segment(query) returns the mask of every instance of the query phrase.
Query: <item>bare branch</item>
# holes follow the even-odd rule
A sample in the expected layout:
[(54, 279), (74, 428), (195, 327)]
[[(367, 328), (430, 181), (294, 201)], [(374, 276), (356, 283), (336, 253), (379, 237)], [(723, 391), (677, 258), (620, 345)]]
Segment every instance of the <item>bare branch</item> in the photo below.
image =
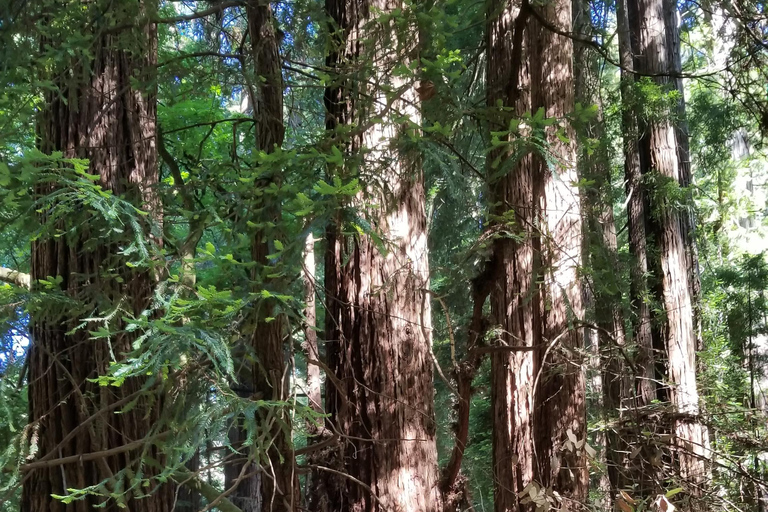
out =
[(218, 3), (207, 9), (186, 15), (182, 15), (168, 18), (164, 18), (156, 19), (157, 23), (175, 23), (185, 21), (191, 21), (197, 19), (203, 18), (222, 11), (228, 8), (243, 5), (242, 0), (232, 0)]
[(30, 274), (20, 272), (10, 269), (4, 267), (0, 267), (0, 281), (20, 287), (29, 290), (31, 287), (31, 279)]

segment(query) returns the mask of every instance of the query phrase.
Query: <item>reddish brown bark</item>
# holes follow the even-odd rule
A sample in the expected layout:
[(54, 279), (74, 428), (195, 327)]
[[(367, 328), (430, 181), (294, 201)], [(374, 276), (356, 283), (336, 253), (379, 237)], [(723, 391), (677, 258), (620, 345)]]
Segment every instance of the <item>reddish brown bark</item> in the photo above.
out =
[[(37, 461), (112, 450), (113, 455), (32, 470), (23, 486), (21, 509), (26, 512), (91, 511), (93, 506), (104, 504), (107, 498), (92, 495), (66, 506), (51, 495), (68, 496), (70, 488), (80, 489), (107, 481), (102, 493), (126, 491), (120, 498), (110, 500), (102, 510), (120, 510), (116, 501), (123, 501), (132, 511), (170, 512), (173, 501), (173, 488), (153, 480), (158, 468), (148, 463), (153, 459), (162, 465), (162, 457), (150, 439), (163, 402), (139, 391), (148, 381), (136, 378), (127, 379), (121, 386), (101, 386), (90, 380), (106, 374), (113, 357), (121, 359), (135, 337), (118, 333), (109, 341), (91, 338), (87, 328), (68, 333), (87, 316), (106, 312), (119, 305), (130, 314), (138, 315), (149, 305), (154, 277), (147, 271), (130, 270), (116, 245), (92, 243), (99, 228), (78, 224), (72, 236), (39, 238), (32, 245), (32, 280), (60, 277), (62, 291), (82, 307), (60, 311), (33, 310), (30, 321), (32, 347), (29, 356), (29, 408), (32, 441), (37, 445)], [(156, 61), (156, 26), (149, 24), (140, 29), (95, 37), (93, 58), (87, 64), (73, 64), (72, 80), (58, 84), (61, 90), (48, 93), (38, 123), (39, 148), (45, 153), (61, 151), (65, 157), (89, 158), (89, 172), (98, 176), (102, 187), (126, 198), (160, 221), (161, 213), (155, 187), (158, 177), (155, 142), (156, 130), (155, 93), (150, 86), (142, 90), (135, 85), (150, 82)], [(149, 487), (132, 486), (124, 468), (151, 481)], [(129, 396), (139, 397), (134, 409), (115, 415), (118, 403), (127, 404)], [(148, 440), (133, 450), (119, 450), (143, 439)], [(41, 186), (36, 192), (43, 195), (52, 189)], [(139, 12), (151, 6), (138, 2)], [(121, 321), (111, 327), (120, 329)]]
[[(493, 252), (496, 268), (490, 299), (493, 324), (500, 326), (500, 343), (512, 346), (533, 347), (540, 342), (542, 326), (538, 304), (538, 265), (533, 259), (539, 255), (540, 240), (534, 230), (536, 209), (541, 195), (539, 170), (530, 156), (526, 157), (511, 169), (506, 161), (499, 163), (507, 171), (498, 181), (492, 180), (490, 186), (496, 206), (494, 213), (500, 217), (510, 210), (514, 211), (514, 220), (507, 226), (500, 226), (513, 232), (515, 237), (503, 237), (495, 240)], [(495, 481), (494, 507), (497, 512), (517, 510), (534, 510), (535, 505), (522, 506), (518, 494), (534, 480), (533, 405), (534, 356), (531, 351), (493, 353), (491, 357), (491, 398), (493, 405), (493, 473)], [(528, 46), (526, 36), (528, 13), (519, 4), (502, 0), (489, 5), (487, 24), (488, 67), (487, 72), (487, 105), (494, 108), (498, 102), (514, 109), (514, 114), (500, 109), (493, 112), (491, 131), (508, 130), (509, 120), (530, 110)], [(500, 149), (501, 153), (492, 152), (490, 160), (508, 157), (511, 151)], [(498, 172), (491, 168), (488, 173)]]
[[(558, 492), (563, 499), (562, 510), (578, 510), (586, 500), (589, 486), (586, 456), (583, 444), (586, 440), (586, 387), (579, 351), (583, 348), (583, 330), (573, 321), (582, 319), (584, 314), (579, 272), (582, 246), (581, 215), (573, 130), (562, 120), (563, 132), (570, 141), (564, 142), (554, 135), (555, 126), (545, 129), (549, 149), (560, 163), (554, 169), (539, 156), (537, 161), (544, 184), (540, 221), (543, 273), (542, 317), (543, 327), (542, 351), (536, 353), (539, 384), (535, 390), (534, 441), (536, 448), (538, 477), (541, 484)], [(543, 108), (547, 118), (561, 119), (574, 110), (573, 70), (573, 45), (570, 38), (556, 34), (539, 22), (539, 17), (564, 32), (571, 32), (572, 16), (570, 0), (555, 0), (541, 7), (531, 7), (539, 13), (529, 28), (532, 66), (532, 111)]]
[[(243, 459), (225, 467), (225, 484), (227, 488), (236, 486), (230, 500), (244, 512), (293, 511), (299, 506), (297, 476), (295, 469), (290, 427), (291, 421), (286, 408), (274, 407), (261, 409), (257, 414), (268, 434), (265, 454), (244, 450)], [(252, 0), (246, 4), (246, 9), (255, 81), (251, 91), (256, 131), (256, 148), (270, 154), (282, 145), (285, 131), (283, 120), (283, 86), (279, 48), (271, 7)], [(257, 361), (252, 365), (245, 356), (238, 370), (238, 391), (243, 398), (259, 398), (277, 402), (288, 400), (287, 370), (283, 353), (288, 331), (284, 316), (277, 314), (272, 298), (258, 300), (251, 317), (253, 331), (250, 335), (249, 347)], [(258, 286), (269, 286), (270, 280), (267, 276), (269, 265), (269, 235), (262, 227), (253, 234), (252, 259), (257, 264), (253, 277)], [(263, 203), (258, 210), (262, 212), (262, 217), (255, 220), (262, 225), (278, 222), (279, 208), (272, 199), (263, 195)], [(248, 435), (244, 428), (236, 427), (229, 430), (230, 442), (235, 446), (242, 446)], [(275, 174), (257, 182), (257, 186), (267, 187), (270, 182), (280, 184), (280, 174)], [(266, 446), (253, 446), (252, 450), (263, 451)]]
[[(345, 145), (348, 156), (344, 168), (332, 168), (331, 173), (342, 178), (359, 177), (366, 189), (351, 201), (370, 224), (386, 241), (384, 249), (369, 234), (346, 235), (350, 227), (340, 214), (328, 228), (325, 267), (326, 314), (325, 343), (329, 371), (326, 393), (326, 412), (330, 414), (329, 427), (339, 433), (341, 442), (330, 463), (337, 474), (326, 471), (318, 476), (312, 509), (331, 511), (412, 511), (435, 512), (440, 509), (433, 401), (430, 306), (427, 294), (428, 268), (424, 182), (418, 157), (398, 140), (410, 128), (407, 122), (395, 121), (401, 114), (414, 124), (419, 124), (418, 100), (413, 83), (391, 76), (388, 70), (406, 55), (414, 55), (417, 37), (400, 37), (391, 23), (368, 23), (376, 13), (404, 7), (397, 2), (369, 2), (365, 0), (327, 0), (326, 9), (338, 29), (335, 49), (328, 58), (329, 67), (335, 69), (340, 80), (326, 91), (327, 125), (337, 146)], [(354, 119), (363, 127), (376, 116), (382, 120), (365, 128), (350, 140), (344, 138), (343, 129)], [(383, 80), (401, 95), (386, 108), (388, 102), (381, 87), (370, 85)], [(349, 75), (370, 59), (377, 63), (373, 71), (363, 71), (354, 82)]]
[[(583, 317), (582, 294), (576, 272), (581, 258), (580, 200), (575, 186), (574, 145), (559, 141), (552, 126), (545, 131), (552, 152), (561, 164), (556, 171), (548, 168), (541, 156), (530, 155), (513, 164), (508, 160), (515, 149), (503, 149), (493, 153), (491, 160), (500, 162), (499, 169), (490, 168), (497, 226), (515, 236), (498, 238), (493, 247), (497, 270), (491, 301), (493, 320), (499, 327), (498, 344), (529, 348), (494, 353), (492, 360), (492, 396), (494, 416), (494, 444), (495, 510), (533, 510), (542, 500), (532, 500), (524, 490), (530, 485), (558, 492), (563, 508), (576, 507), (587, 498), (588, 480), (583, 444), (586, 439), (585, 382), (574, 350), (582, 345), (582, 335), (572, 322)], [(572, 44), (568, 38), (556, 34), (545, 25), (569, 32), (572, 23), (570, 0), (566, 0), (542, 7), (508, 2), (491, 3), (488, 18), (488, 106), (493, 108), (500, 104), (513, 108), (517, 115), (542, 108), (547, 117), (560, 118), (573, 110)], [(492, 131), (507, 131), (511, 112), (498, 110), (493, 119)], [(499, 222), (510, 211), (514, 212), (513, 221)], [(512, 143), (519, 134), (508, 135)], [(496, 174), (503, 175), (496, 183)]]

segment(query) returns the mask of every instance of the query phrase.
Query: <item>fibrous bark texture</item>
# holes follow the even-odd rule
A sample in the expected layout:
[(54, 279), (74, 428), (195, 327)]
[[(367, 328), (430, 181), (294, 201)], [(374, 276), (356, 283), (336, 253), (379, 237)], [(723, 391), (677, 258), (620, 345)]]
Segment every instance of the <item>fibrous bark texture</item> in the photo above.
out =
[[(509, 352), (496, 352), (492, 357), (492, 396), (494, 416), (493, 470), (496, 483), (495, 510), (533, 510), (546, 499), (570, 510), (586, 499), (588, 480), (583, 444), (586, 439), (585, 384), (578, 353), (583, 337), (573, 321), (583, 317), (582, 292), (576, 272), (581, 260), (581, 224), (573, 142), (562, 142), (555, 134), (562, 121), (551, 127), (536, 127), (547, 140), (556, 164), (550, 168), (541, 154), (531, 154), (515, 162), (512, 158), (521, 137), (527, 136), (519, 129), (506, 135), (510, 145), (494, 152), (490, 172), (495, 222), (501, 234), (494, 244), (495, 280), (491, 295), (492, 316), (498, 330), (497, 343), (511, 347)], [(526, 112), (542, 109), (546, 117), (559, 119), (573, 110), (572, 44), (568, 38), (557, 35), (537, 20), (569, 32), (572, 23), (570, 1), (564, 1), (537, 8), (527, 3), (492, 2), (488, 16), (488, 104), (493, 110), (500, 102), (504, 108), (493, 111), (491, 131), (509, 131), (509, 120)], [(528, 499), (532, 482), (537, 499)], [(570, 128), (562, 125), (565, 134), (570, 134)]]
[[(329, 370), (326, 393), (326, 413), (330, 414), (329, 425), (341, 437), (340, 448), (333, 454), (332, 469), (355, 479), (327, 471), (319, 475), (312, 509), (331, 511), (412, 511), (435, 512), (440, 509), (433, 401), (430, 307), (427, 292), (429, 271), (428, 262), (424, 183), (419, 158), (403, 139), (419, 125), (418, 99), (412, 82), (389, 74), (396, 62), (413, 58), (417, 40), (415, 26), (411, 36), (400, 37), (392, 20), (375, 22), (376, 14), (406, 7), (398, 2), (370, 2), (366, 0), (326, 0), (326, 10), (333, 21), (336, 46), (327, 60), (330, 68), (335, 69), (338, 82), (326, 90), (327, 126), (336, 145), (344, 148), (348, 154), (345, 166), (330, 169), (331, 175), (344, 179), (358, 177), (365, 189), (351, 200), (383, 242), (364, 232), (348, 236), (353, 221), (340, 213), (328, 229), (325, 263), (326, 320), (325, 345)], [(353, 119), (361, 129), (349, 139), (344, 133)], [(385, 84), (397, 91), (398, 99), (392, 101), (386, 97)]]
[[(493, 201), (498, 205), (494, 213), (500, 218), (511, 209), (515, 216), (505, 227), (512, 230), (515, 236), (496, 239), (493, 251), (496, 268), (490, 298), (493, 323), (499, 327), (501, 343), (512, 346), (532, 348), (542, 339), (537, 270), (539, 266), (533, 261), (540, 251), (540, 241), (534, 228), (537, 199), (541, 197), (541, 180), (531, 156), (526, 156), (512, 168), (506, 161), (500, 164), (506, 172), (497, 182), (492, 180)], [(493, 473), (495, 481), (494, 507), (497, 512), (534, 509), (534, 505), (520, 506), (518, 494), (534, 480), (533, 409), (534, 356), (532, 350), (492, 353), (491, 366), (493, 414)], [(528, 15), (519, 5), (501, 0), (489, 6), (487, 25), (488, 70), (487, 75), (487, 105), (492, 108), (499, 102), (512, 110), (508, 112), (500, 109), (494, 113), (492, 130), (507, 130), (510, 119), (530, 110), (530, 83), (527, 42), (525, 36)]]
[[(661, 294), (665, 317), (661, 323), (667, 362), (667, 377), (670, 384), (669, 397), (674, 409), (671, 425), (673, 436), (673, 454), (677, 467), (689, 493), (694, 496), (701, 493), (697, 486), (706, 476), (706, 452), (708, 435), (699, 420), (699, 398), (696, 380), (696, 359), (697, 339), (692, 294), (697, 288), (691, 281), (691, 255), (690, 222), (670, 202), (662, 190), (658, 190), (652, 202), (653, 212), (650, 218), (653, 232), (657, 233)], [(662, 88), (677, 89), (676, 85), (667, 74), (677, 69), (675, 52), (668, 44), (679, 44), (679, 38), (669, 36), (670, 6), (663, 0), (638, 0), (637, 4), (638, 66), (640, 70), (654, 77), (655, 82)], [(678, 137), (681, 133), (667, 116), (649, 120), (644, 127), (644, 136), (641, 140), (641, 160), (647, 167), (643, 170), (660, 185), (670, 182), (676, 185), (686, 185), (690, 180), (687, 162), (680, 162), (680, 155), (687, 153), (687, 148), (678, 146)]]
[[(162, 401), (140, 391), (148, 381), (131, 377), (119, 386), (101, 386), (90, 379), (107, 374), (110, 363), (130, 350), (135, 336), (120, 332), (109, 340), (92, 338), (87, 327), (77, 329), (83, 318), (106, 313), (119, 306), (129, 315), (139, 315), (149, 304), (154, 280), (150, 272), (129, 269), (117, 246), (99, 242), (97, 227), (88, 228), (88, 223), (78, 223), (69, 236), (47, 236), (32, 242), (31, 280), (61, 278), (61, 290), (80, 305), (62, 312), (35, 310), (30, 317), (31, 347), (29, 358), (29, 410), (32, 442), (37, 446), (36, 462), (77, 455), (87, 457), (80, 461), (31, 470), (23, 486), (21, 509), (26, 512), (85, 512), (107, 502), (102, 510), (120, 510), (119, 501), (135, 512), (170, 512), (173, 502), (173, 488), (152, 479), (163, 459), (151, 439)], [(99, 177), (100, 186), (131, 201), (159, 222), (161, 214), (155, 188), (157, 183), (155, 94), (151, 87), (141, 90), (137, 84), (149, 84), (156, 61), (156, 27), (147, 23), (140, 28), (109, 34), (99, 33), (100, 26), (81, 27), (84, 34), (95, 34), (90, 61), (72, 64), (72, 79), (59, 83), (59, 90), (47, 93), (38, 124), (39, 149), (47, 154), (60, 150), (65, 158), (89, 158), (89, 172)], [(70, 496), (70, 489), (80, 489), (105, 483), (99, 493), (66, 505), (51, 495)], [(136, 15), (154, 7), (147, 2), (125, 3), (126, 12)], [(144, 473), (148, 488), (128, 477)], [(114, 414), (135, 398), (136, 406), (120, 414)], [(88, 458), (89, 454), (110, 450), (115, 455)], [(49, 186), (40, 186), (36, 192), (41, 195), (53, 191)], [(110, 491), (119, 496), (107, 503)], [(116, 321), (112, 328), (120, 329), (123, 323)], [(135, 449), (120, 449), (129, 445)]]
[[(586, 456), (583, 444), (586, 440), (586, 390), (581, 358), (583, 344), (582, 329), (573, 323), (584, 318), (582, 292), (578, 270), (581, 264), (582, 242), (580, 201), (576, 166), (574, 134), (564, 117), (574, 110), (573, 71), (573, 45), (570, 38), (556, 34), (540, 22), (539, 18), (567, 33), (572, 30), (571, 0), (556, 0), (538, 8), (537, 19), (531, 21), (529, 37), (531, 44), (531, 62), (539, 64), (532, 67), (532, 111), (543, 108), (546, 117), (561, 120), (556, 124), (545, 129), (546, 138), (556, 163), (547, 162), (539, 155), (537, 161), (544, 184), (540, 223), (544, 287), (542, 311), (544, 351), (537, 351), (539, 377), (535, 395), (534, 438), (540, 482), (546, 487), (558, 492), (562, 499), (562, 510), (578, 510), (586, 500), (589, 486)], [(554, 134), (560, 127), (569, 141), (565, 142)]]

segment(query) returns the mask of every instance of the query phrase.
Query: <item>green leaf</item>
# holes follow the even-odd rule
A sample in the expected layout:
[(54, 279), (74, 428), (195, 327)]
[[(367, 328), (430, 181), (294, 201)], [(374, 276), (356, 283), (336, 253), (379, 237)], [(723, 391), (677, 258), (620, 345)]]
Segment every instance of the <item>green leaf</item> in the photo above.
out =
[(670, 498), (683, 491), (683, 488), (681, 487), (677, 487), (679, 488), (675, 488), (665, 493), (665, 497), (668, 498)]

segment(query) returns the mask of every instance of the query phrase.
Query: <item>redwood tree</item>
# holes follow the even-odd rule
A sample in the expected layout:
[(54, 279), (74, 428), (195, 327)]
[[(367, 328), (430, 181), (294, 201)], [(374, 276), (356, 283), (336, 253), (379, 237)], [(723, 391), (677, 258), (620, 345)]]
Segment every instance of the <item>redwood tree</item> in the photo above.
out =
[[(493, 473), (495, 482), (494, 505), (497, 512), (513, 510), (533, 510), (535, 506), (521, 507), (519, 493), (534, 480), (533, 413), (532, 387), (535, 376), (533, 349), (541, 340), (541, 314), (538, 304), (538, 279), (536, 273), (540, 267), (534, 261), (540, 250), (541, 240), (535, 235), (536, 209), (541, 195), (539, 169), (529, 154), (513, 167), (506, 163), (500, 163), (507, 172), (496, 182), (491, 180), (495, 215), (500, 226), (506, 212), (512, 211), (515, 217), (509, 221), (515, 236), (498, 238), (493, 246), (494, 281), (490, 297), (493, 323), (499, 326), (504, 344), (522, 348), (514, 351), (492, 353), (491, 365), (493, 418)], [(511, 119), (530, 110), (529, 50), (526, 38), (529, 12), (516, 3), (503, 0), (489, 3), (486, 28), (487, 48), (487, 103), (491, 110), (491, 131), (507, 131)], [(512, 148), (502, 148), (491, 154), (493, 159), (500, 157), (506, 160), (513, 152)], [(515, 134), (511, 132), (506, 139), (511, 141)], [(500, 103), (507, 109), (494, 108)]]
[[(326, 412), (330, 414), (329, 427), (340, 435), (340, 445), (316, 486), (313, 509), (332, 511), (440, 510), (433, 402), (430, 307), (427, 292), (429, 278), (424, 183), (418, 152), (411, 142), (420, 122), (418, 99), (412, 78), (390, 73), (397, 63), (411, 62), (418, 50), (415, 28), (408, 17), (414, 14), (402, 3), (361, 0), (326, 0), (326, 9), (331, 21), (334, 46), (326, 62), (334, 72), (334, 82), (326, 91), (327, 127), (333, 144), (345, 152), (345, 161), (328, 168), (332, 178), (344, 180), (359, 178), (363, 189), (340, 209), (326, 231), (325, 281), (326, 303), (325, 343), (329, 373), (327, 377)], [(390, 15), (398, 8), (409, 25), (405, 34), (400, 20)], [(349, 205), (359, 211), (359, 218), (350, 214)]]
[[(567, 0), (539, 7), (526, 3), (494, 2), (489, 6), (487, 31), (488, 63), (488, 104), (492, 132), (506, 134), (493, 155), (489, 172), (494, 205), (493, 218), (499, 234), (492, 251), (496, 272), (491, 298), (492, 316), (498, 330), (498, 342), (503, 348), (492, 355), (492, 396), (494, 416), (493, 467), (496, 481), (495, 510), (531, 510), (547, 501), (560, 501), (568, 509), (585, 500), (589, 484), (583, 445), (586, 439), (585, 383), (577, 353), (583, 340), (576, 322), (583, 318), (582, 296), (577, 271), (581, 258), (581, 227), (579, 194), (574, 184), (576, 180), (575, 155), (570, 129), (563, 118), (573, 110), (573, 47), (570, 39), (555, 32), (571, 30), (571, 3)], [(530, 148), (534, 139), (547, 144), (547, 154), (537, 151), (515, 160), (521, 148)], [(526, 112), (536, 113), (524, 127), (514, 120)]]
[[(655, 186), (650, 202), (652, 210), (646, 214), (648, 223), (658, 246), (658, 298), (665, 308), (660, 323), (669, 389), (665, 390), (674, 410), (669, 423), (673, 433), (672, 452), (677, 468), (688, 492), (693, 495), (701, 493), (697, 486), (707, 474), (705, 461), (708, 435), (699, 418), (699, 398), (696, 376), (697, 329), (695, 324), (694, 293), (698, 289), (692, 269), (693, 245), (690, 231), (692, 222), (668, 198), (670, 188), (689, 185), (690, 177), (688, 163), (684, 161), (687, 150), (687, 141), (683, 138), (684, 126), (676, 125), (670, 111), (641, 118), (642, 130), (639, 147), (642, 171)], [(670, 26), (674, 17), (668, 13), (675, 7), (666, 0), (636, 0), (636, 14), (633, 30), (637, 38), (637, 70), (654, 78), (652, 82), (663, 91), (672, 90), (682, 93), (677, 83), (670, 75), (678, 70), (679, 38), (669, 35), (678, 28)], [(683, 113), (682, 101), (673, 111)]]
[[(254, 445), (244, 449), (248, 434), (244, 428), (236, 427), (230, 430), (230, 441), (234, 448), (242, 452), (243, 459), (229, 464), (225, 468), (225, 487), (234, 489), (231, 501), (244, 512), (277, 511), (292, 511), (298, 507), (297, 480), (294, 464), (289, 416), (286, 409), (275, 406), (260, 409), (256, 414), (268, 432), (266, 445)], [(246, 11), (254, 76), (249, 89), (256, 131), (256, 149), (268, 155), (282, 146), (285, 130), (283, 120), (283, 87), (277, 30), (270, 5), (253, 1), (246, 3)], [(262, 298), (255, 302), (251, 315), (246, 353), (239, 364), (237, 389), (243, 398), (259, 398), (277, 402), (287, 400), (286, 366), (283, 353), (288, 331), (284, 315), (278, 313), (273, 298)], [(272, 288), (279, 282), (269, 277), (270, 233), (267, 226), (278, 221), (279, 207), (274, 197), (260, 193), (261, 203), (254, 210), (258, 215), (251, 220), (256, 227), (252, 236), (252, 260), (256, 264), (252, 275), (257, 287)], [(280, 171), (274, 171), (272, 175), (257, 180), (256, 186), (265, 189), (272, 184), (279, 185), (281, 181)], [(251, 452), (266, 448), (266, 454)]]
[[(100, 386), (98, 377), (108, 374), (110, 363), (130, 350), (136, 335), (125, 333), (123, 320), (112, 320), (109, 327), (117, 332), (109, 339), (91, 337), (92, 323), (81, 327), (82, 319), (122, 308), (122, 316), (139, 315), (148, 307), (155, 277), (149, 271), (129, 268), (120, 244), (104, 242), (104, 220), (85, 210), (74, 219), (49, 219), (50, 209), (39, 214), (44, 225), (52, 221), (64, 237), (46, 233), (32, 243), (32, 291), (43, 289), (38, 280), (53, 282), (77, 306), (33, 308), (30, 320), (31, 347), (29, 355), (29, 416), (36, 456), (29, 462), (23, 487), (21, 509), (27, 512), (91, 510), (96, 504), (115, 511), (127, 506), (133, 511), (164, 512), (173, 509), (173, 487), (155, 481), (161, 457), (152, 441), (162, 402), (143, 390), (151, 378), (128, 378), (118, 386)], [(56, 90), (47, 91), (37, 124), (38, 147), (45, 155), (60, 151), (64, 158), (88, 158), (88, 172), (98, 177), (98, 185), (149, 213), (149, 217), (160, 222), (161, 214), (156, 188), (158, 173), (156, 146), (156, 95), (151, 85), (157, 52), (156, 27), (145, 19), (155, 13), (156, 5), (145, 0), (122, 3), (116, 13), (134, 23), (132, 28), (110, 26), (111, 17), (96, 16), (105, 6), (99, 2), (83, 7), (86, 17), (79, 11), (68, 18), (91, 43), (90, 49), (51, 69)], [(41, 49), (55, 48), (68, 33), (57, 29), (54, 22)], [(67, 505), (58, 497), (71, 497), (71, 490), (92, 487), (93, 492)], [(38, 185), (36, 193), (40, 199), (56, 190), (57, 182)], [(149, 222), (136, 237), (149, 238)], [(134, 406), (116, 414), (122, 407), (135, 400)], [(64, 163), (53, 174), (68, 172)]]

